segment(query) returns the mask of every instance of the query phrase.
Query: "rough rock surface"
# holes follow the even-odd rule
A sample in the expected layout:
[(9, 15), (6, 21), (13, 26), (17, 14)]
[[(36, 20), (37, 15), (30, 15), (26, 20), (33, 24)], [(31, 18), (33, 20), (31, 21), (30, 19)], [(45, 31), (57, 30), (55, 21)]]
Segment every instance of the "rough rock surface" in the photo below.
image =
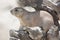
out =
[(10, 40), (13, 39), (11, 40), (15, 39), (26, 40), (41, 40), (43, 36), (43, 32), (42, 32), (41, 28), (37, 27), (32, 28), (32, 27), (24, 29), (24, 26), (22, 30), (14, 31), (16, 30), (10, 30), (10, 38), (11, 36)]

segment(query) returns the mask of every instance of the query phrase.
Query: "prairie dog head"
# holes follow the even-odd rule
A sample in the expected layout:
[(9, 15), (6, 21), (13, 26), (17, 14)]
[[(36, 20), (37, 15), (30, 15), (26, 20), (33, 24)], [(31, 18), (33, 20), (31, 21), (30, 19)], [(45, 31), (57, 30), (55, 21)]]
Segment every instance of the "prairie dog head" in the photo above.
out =
[(23, 21), (21, 22), (25, 25), (32, 26), (36, 26), (40, 25), (40, 11), (36, 11), (30, 12), (26, 10), (23, 8), (18, 7), (11, 10), (12, 15), (14, 15), (19, 19)]

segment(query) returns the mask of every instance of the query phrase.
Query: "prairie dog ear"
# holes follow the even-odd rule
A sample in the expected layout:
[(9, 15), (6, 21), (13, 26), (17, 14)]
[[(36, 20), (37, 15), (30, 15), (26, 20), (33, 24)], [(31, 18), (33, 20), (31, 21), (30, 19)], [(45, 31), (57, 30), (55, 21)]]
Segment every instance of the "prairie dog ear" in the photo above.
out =
[(27, 7), (23, 7), (26, 11), (31, 12), (35, 12), (36, 11), (35, 8), (34, 8), (30, 6), (25, 6)]

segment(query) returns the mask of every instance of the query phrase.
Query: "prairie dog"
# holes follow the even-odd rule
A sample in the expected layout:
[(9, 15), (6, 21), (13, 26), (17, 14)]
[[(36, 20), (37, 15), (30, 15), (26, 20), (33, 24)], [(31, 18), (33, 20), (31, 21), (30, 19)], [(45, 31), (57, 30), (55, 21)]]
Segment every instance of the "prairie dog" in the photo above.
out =
[(40, 15), (40, 11), (38, 11), (30, 12), (24, 9), (25, 8), (18, 7), (16, 8), (11, 10), (11, 13), (17, 17), (21, 22), (20, 22), (22, 26), (29, 26), (31, 27), (34, 26), (32, 27), (37, 26), (41, 26), (41, 20)]

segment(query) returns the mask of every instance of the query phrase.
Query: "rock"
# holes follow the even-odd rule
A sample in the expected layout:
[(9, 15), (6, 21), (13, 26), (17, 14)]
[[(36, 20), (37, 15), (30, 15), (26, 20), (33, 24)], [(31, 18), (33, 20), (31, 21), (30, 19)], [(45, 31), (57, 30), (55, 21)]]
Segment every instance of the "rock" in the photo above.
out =
[(48, 32), (47, 35), (48, 40), (59, 40), (58, 31), (58, 27), (54, 25), (54, 26), (51, 27)]
[[(36, 26), (38, 27), (25, 27), (27, 28), (23, 27), (22, 26), (22, 30), (18, 30), (16, 34), (16, 31), (12, 30), (10, 30), (10, 40), (18, 40), (16, 39), (25, 40), (42, 40), (43, 35), (43, 31), (40, 27)], [(24, 30), (24, 28), (25, 28), (25, 29)]]
[(29, 37), (29, 33), (28, 35), (27, 31), (24, 31), (23, 29), (16, 32), (15, 30), (10, 30), (10, 40), (33, 40)]
[(43, 36), (43, 30), (39, 27), (30, 27), (25, 30), (29, 32), (29, 36), (34, 40), (41, 40)]
[(13, 37), (12, 37), (8, 40), (20, 40), (20, 39)]
[(41, 8), (40, 7), (43, 2), (43, 0), (18, 0), (17, 3), (22, 7), (29, 6), (39, 9), (37, 8)]
[(18, 35), (20, 40), (33, 40), (28, 36), (30, 35), (26, 32), (28, 31), (25, 31), (21, 30), (20, 32), (19, 30), (19, 35)]
[(13, 37), (18, 38), (18, 32), (15, 30), (10, 30), (9, 33), (10, 33), (10, 37)]

